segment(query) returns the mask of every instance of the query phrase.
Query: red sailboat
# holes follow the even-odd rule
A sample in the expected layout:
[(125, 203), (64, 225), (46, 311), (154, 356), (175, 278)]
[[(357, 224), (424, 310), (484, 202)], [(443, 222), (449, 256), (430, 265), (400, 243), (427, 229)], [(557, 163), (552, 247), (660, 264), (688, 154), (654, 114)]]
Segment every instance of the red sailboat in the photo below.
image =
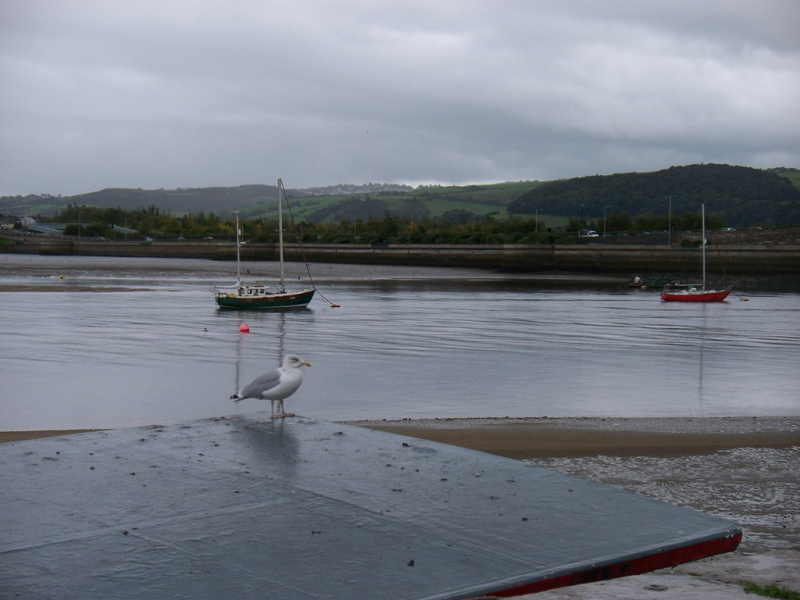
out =
[(702, 282), (700, 288), (695, 284), (681, 286), (665, 287), (662, 292), (661, 297), (661, 301), (706, 303), (724, 301), (731, 292), (731, 288), (724, 288), (720, 290), (712, 289), (706, 289), (706, 257), (705, 248), (706, 244), (705, 229), (705, 222), (704, 203), (702, 206), (702, 237), (701, 237), (703, 273)]

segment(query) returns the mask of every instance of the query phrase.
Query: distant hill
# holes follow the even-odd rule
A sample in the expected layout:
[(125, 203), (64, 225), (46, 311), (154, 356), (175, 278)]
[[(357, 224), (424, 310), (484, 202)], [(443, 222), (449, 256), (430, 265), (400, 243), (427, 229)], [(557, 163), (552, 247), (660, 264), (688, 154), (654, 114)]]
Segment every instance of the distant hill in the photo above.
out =
[(186, 188), (149, 190), (122, 188), (109, 188), (94, 192), (72, 196), (60, 197), (49, 195), (40, 196), (32, 195), (0, 198), (0, 211), (22, 216), (27, 216), (36, 214), (49, 215), (70, 204), (92, 206), (102, 208), (119, 208), (131, 210), (153, 206), (164, 212), (170, 212), (175, 214), (196, 213), (200, 212), (222, 214), (235, 210), (246, 209), (251, 206), (269, 201), (274, 204), (277, 197), (276, 186), (256, 184), (231, 187)]
[[(800, 223), (800, 170), (792, 168), (759, 169), (711, 164), (673, 167), (657, 172), (583, 177), (549, 182), (525, 181), (463, 186), (420, 186), (415, 188), (398, 184), (345, 184), (303, 189), (287, 189), (293, 218), (311, 223), (380, 218), (388, 213), (414, 220), (429, 217), (463, 222), (476, 217), (490, 217), (501, 220), (514, 216), (549, 216), (552, 223), (582, 214), (586, 221), (602, 218), (605, 210), (610, 214), (626, 212), (631, 216), (667, 214), (672, 195), (672, 215), (699, 211), (700, 204), (705, 203), (707, 212), (721, 216), (732, 226), (745, 227), (758, 223), (784, 225)], [(235, 210), (244, 218), (275, 218), (277, 210), (275, 186), (255, 184), (231, 187), (187, 188), (151, 190), (114, 188), (73, 196), (32, 195), (0, 198), (0, 213), (17, 216), (51, 216), (70, 204), (132, 210), (151, 207), (176, 216), (192, 213), (213, 213), (224, 219), (230, 219)]]
[(632, 216), (650, 213), (657, 215), (667, 214), (671, 198), (672, 215), (699, 211), (701, 204), (706, 204), (706, 211), (723, 215), (729, 224), (744, 227), (757, 223), (794, 224), (800, 222), (800, 190), (792, 184), (795, 169), (760, 170), (754, 168), (714, 164), (673, 167), (661, 171), (646, 173), (630, 173), (576, 178), (551, 182), (528, 191), (508, 206), (509, 213), (521, 215), (533, 214), (537, 208), (540, 212), (557, 215), (578, 216), (581, 211), (585, 220), (602, 217), (605, 209), (610, 215), (626, 211)]
[[(330, 186), (301, 189), (286, 189), (295, 218), (311, 222), (382, 218), (387, 212), (409, 218), (438, 217), (455, 212), (481, 216), (488, 214), (500, 219), (508, 218), (505, 206), (539, 183), (530, 181), (482, 185), (460, 186), (420, 186), (416, 188), (397, 184), (338, 184)], [(154, 206), (162, 212), (176, 215), (204, 212), (228, 218), (237, 210), (243, 218), (272, 218), (277, 212), (277, 191), (274, 185), (247, 185), (233, 187), (189, 188), (150, 190), (112, 188), (90, 193), (72, 196), (33, 195), (0, 198), (0, 212), (17, 216), (53, 215), (70, 204), (132, 210)]]
[[(509, 217), (506, 207), (523, 193), (540, 183), (528, 181), (493, 184), (462, 186), (421, 186), (405, 192), (386, 190), (365, 194), (305, 196), (303, 190), (288, 190), (294, 217), (313, 223), (376, 218), (381, 218), (388, 213), (414, 220), (427, 217), (448, 219), (452, 221), (464, 221), (474, 215), (478, 217), (490, 216), (499, 219), (505, 219)], [(246, 213), (250, 217), (274, 217), (277, 209), (273, 198), (264, 204), (251, 207)]]

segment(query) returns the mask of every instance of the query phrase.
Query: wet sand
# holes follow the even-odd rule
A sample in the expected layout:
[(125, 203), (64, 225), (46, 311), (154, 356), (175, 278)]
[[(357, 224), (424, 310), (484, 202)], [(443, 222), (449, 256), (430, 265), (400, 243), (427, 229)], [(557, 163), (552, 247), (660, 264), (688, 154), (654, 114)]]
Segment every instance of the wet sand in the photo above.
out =
[(357, 421), (352, 424), (478, 450), (520, 460), (544, 458), (576, 457), (597, 455), (620, 456), (670, 456), (710, 454), (722, 450), (745, 447), (784, 448), (800, 445), (800, 418), (649, 418), (635, 419), (613, 418), (481, 418), (384, 421)]
[(76, 434), (89, 432), (98, 430), (86, 429), (79, 429), (75, 430), (43, 430), (21, 431), (16, 431), (0, 432), (0, 443), (4, 443), (51, 437)]
[[(525, 461), (633, 491), (637, 493), (732, 520), (743, 529), (743, 541), (735, 552), (643, 575), (550, 591), (531, 596), (531, 600), (645, 600), (658, 598), (664, 600), (718, 600), (754, 598), (742, 590), (745, 582), (785, 587), (800, 592), (800, 417), (737, 418), (647, 418), (643, 419), (595, 418), (491, 418), (379, 421), (357, 421), (350, 424), (461, 446)], [(75, 431), (0, 432), (0, 443), (83, 432)]]

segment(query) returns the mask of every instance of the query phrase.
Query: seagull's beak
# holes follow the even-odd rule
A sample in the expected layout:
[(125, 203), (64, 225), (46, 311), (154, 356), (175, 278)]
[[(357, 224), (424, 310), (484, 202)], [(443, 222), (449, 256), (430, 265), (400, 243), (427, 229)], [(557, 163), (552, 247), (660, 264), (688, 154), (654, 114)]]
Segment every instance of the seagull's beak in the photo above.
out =
[(302, 365), (309, 367), (311, 366), (311, 363), (307, 362), (303, 362)]

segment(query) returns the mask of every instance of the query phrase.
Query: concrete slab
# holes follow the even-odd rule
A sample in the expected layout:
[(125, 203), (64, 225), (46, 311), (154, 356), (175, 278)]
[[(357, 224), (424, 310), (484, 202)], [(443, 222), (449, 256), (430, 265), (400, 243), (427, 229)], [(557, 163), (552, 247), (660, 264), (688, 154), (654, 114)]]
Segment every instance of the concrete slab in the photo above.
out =
[(0, 589), (10, 597), (33, 598), (187, 597), (196, 598), (466, 598), (490, 594), (519, 595), (578, 583), (631, 575), (733, 550), (742, 534), (732, 522), (543, 468), (461, 448), (350, 426), (301, 418), (264, 422), (251, 417), (223, 417), (177, 425), (98, 432), (0, 445)]

